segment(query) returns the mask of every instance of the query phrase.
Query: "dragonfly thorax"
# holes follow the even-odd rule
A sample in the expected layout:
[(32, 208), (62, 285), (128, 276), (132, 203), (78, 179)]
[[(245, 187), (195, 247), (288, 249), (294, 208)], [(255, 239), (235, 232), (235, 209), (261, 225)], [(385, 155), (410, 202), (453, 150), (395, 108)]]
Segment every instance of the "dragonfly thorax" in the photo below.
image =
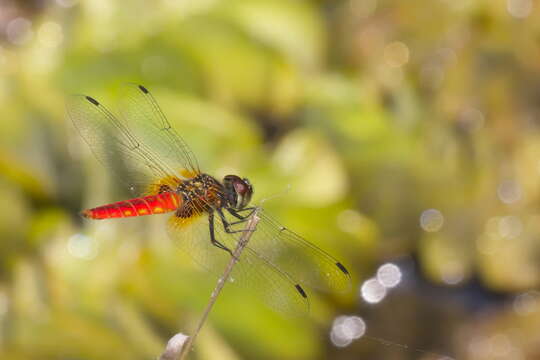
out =
[(191, 216), (195, 213), (210, 212), (215, 209), (222, 208), (229, 208), (237, 210), (245, 208), (252, 198), (253, 188), (248, 179), (243, 179), (235, 175), (229, 175), (225, 176), (222, 183), (213, 177), (207, 174), (201, 173), (194, 177), (180, 182), (176, 191), (182, 198), (183, 204), (178, 210), (178, 216), (186, 218)]
[(179, 208), (178, 212), (181, 217), (190, 217), (194, 212), (199, 213), (210, 211), (214, 208), (218, 208), (223, 206), (223, 195), (224, 189), (222, 184), (215, 178), (207, 174), (201, 173), (194, 177), (180, 182), (176, 190), (177, 193), (182, 197), (183, 205)]

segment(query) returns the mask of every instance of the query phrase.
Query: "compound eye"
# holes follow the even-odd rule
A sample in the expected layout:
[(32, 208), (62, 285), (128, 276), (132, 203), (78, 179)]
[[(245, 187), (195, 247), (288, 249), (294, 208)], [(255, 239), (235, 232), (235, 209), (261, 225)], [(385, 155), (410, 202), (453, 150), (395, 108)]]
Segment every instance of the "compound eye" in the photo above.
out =
[(240, 196), (244, 196), (247, 192), (249, 188), (243, 181), (235, 181), (233, 185), (236, 193), (240, 195)]

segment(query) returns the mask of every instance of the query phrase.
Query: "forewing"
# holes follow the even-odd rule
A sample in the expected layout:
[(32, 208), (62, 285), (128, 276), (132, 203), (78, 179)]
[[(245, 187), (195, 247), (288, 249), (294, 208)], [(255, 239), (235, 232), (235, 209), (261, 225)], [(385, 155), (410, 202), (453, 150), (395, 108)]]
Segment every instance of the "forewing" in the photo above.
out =
[[(306, 313), (309, 309), (309, 303), (307, 295), (301, 285), (294, 282), (289, 276), (248, 246), (242, 253), (231, 274), (230, 282), (244, 287), (256, 295), (267, 304), (278, 311), (290, 315), (300, 315)], [(209, 219), (207, 213), (193, 218), (185, 219), (174, 216), (169, 220), (168, 232), (179, 248), (187, 253), (198, 265), (212, 273), (218, 278), (222, 275), (231, 258), (230, 254), (224, 250), (212, 245), (209, 233)], [(215, 221), (215, 239), (232, 250), (236, 247), (238, 237), (243, 233), (229, 234), (225, 232), (218, 217)]]
[(153, 182), (159, 182), (173, 186), (178, 180), (176, 173), (168, 164), (164, 162), (148, 147), (136, 137), (124, 122), (114, 115), (102, 104), (93, 98), (85, 95), (76, 95), (69, 98), (67, 102), (67, 111), (76, 128), (95, 156), (104, 166), (118, 175), (121, 180), (125, 182), (134, 193), (144, 193)]
[[(258, 215), (261, 219), (257, 226), (257, 230), (250, 239), (249, 247), (287, 274), (298, 283), (324, 291), (341, 292), (350, 289), (350, 274), (343, 264), (323, 250), (283, 226), (263, 210), (259, 208)], [(234, 227), (235, 231), (242, 224), (238, 224)]]
[(171, 125), (164, 114), (150, 91), (145, 86), (134, 84), (126, 84), (122, 90), (122, 95), (120, 103), (121, 114), (136, 137), (146, 144), (151, 144), (154, 151), (160, 155), (165, 163), (172, 167), (174, 171), (189, 177), (200, 172), (199, 166), (195, 156), (187, 144)]

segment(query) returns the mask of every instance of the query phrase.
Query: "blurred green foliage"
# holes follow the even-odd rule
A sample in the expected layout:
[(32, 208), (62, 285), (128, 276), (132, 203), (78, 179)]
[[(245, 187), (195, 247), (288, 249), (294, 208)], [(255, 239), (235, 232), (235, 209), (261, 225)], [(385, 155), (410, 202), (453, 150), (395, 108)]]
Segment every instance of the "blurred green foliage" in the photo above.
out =
[[(232, 172), (248, 177), (255, 186), (256, 201), (279, 195), (265, 204), (285, 224), (344, 261), (353, 270), (354, 290), (349, 294), (324, 294), (315, 300), (310, 318), (291, 319), (272, 312), (242, 289), (226, 288), (192, 355), (199, 359), (294, 359), (411, 358), (436, 359), (440, 352), (462, 359), (535, 359), (539, 353), (535, 338), (540, 326), (540, 305), (536, 291), (540, 280), (540, 211), (540, 139), (538, 98), (540, 86), (540, 14), (533, 0), (400, 2), (383, 0), (315, 1), (251, 0), (146, 1), (94, 0), (22, 1), (8, 0), (0, 3), (0, 257), (0, 357), (10, 359), (151, 359), (160, 354), (167, 339), (178, 331), (190, 333), (212, 290), (214, 282), (176, 251), (164, 232), (164, 218), (83, 223), (77, 214), (82, 209), (122, 199), (126, 192), (92, 157), (65, 115), (64, 98), (73, 93), (87, 93), (113, 105), (118, 84), (135, 81), (150, 87), (172, 123), (194, 149), (204, 169), (219, 177)], [(357, 290), (382, 262), (401, 259), (415, 263), (414, 276), (424, 282), (424, 293), (407, 282), (378, 306), (365, 305)], [(365, 315), (369, 333), (427, 351), (419, 352), (363, 339), (344, 349), (333, 346), (327, 336), (334, 316), (357, 313)]]

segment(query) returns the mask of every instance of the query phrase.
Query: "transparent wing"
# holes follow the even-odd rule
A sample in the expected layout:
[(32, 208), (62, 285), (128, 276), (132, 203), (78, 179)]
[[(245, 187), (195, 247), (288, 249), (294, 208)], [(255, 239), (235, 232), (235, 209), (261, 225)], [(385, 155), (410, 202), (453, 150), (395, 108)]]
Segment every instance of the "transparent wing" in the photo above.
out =
[[(260, 254), (269, 262), (273, 264), (301, 284), (324, 291), (335, 292), (349, 291), (351, 285), (349, 272), (343, 264), (323, 250), (283, 226), (261, 208), (257, 214), (261, 219), (257, 226), (257, 230), (250, 239), (249, 246), (252, 250)], [(237, 230), (244, 224), (239, 224), (233, 227)]]
[[(309, 309), (309, 301), (304, 289), (284, 272), (248, 246), (243, 251), (231, 274), (230, 282), (245, 287), (258, 296), (271, 307), (280, 312), (291, 315), (300, 315), (306, 313)], [(181, 250), (185, 251), (191, 258), (203, 268), (209, 271), (217, 277), (221, 276), (232, 256), (227, 252), (210, 244), (209, 219), (207, 213), (193, 218), (185, 219), (174, 216), (169, 221), (168, 230), (169, 234)], [(215, 223), (215, 238), (233, 251), (237, 242), (237, 237), (225, 232), (218, 219)]]
[(177, 173), (171, 165), (161, 160), (158, 155), (136, 137), (126, 123), (115, 116), (103, 105), (93, 98), (85, 95), (77, 95), (69, 98), (67, 102), (67, 111), (76, 128), (95, 156), (106, 168), (119, 175), (120, 179), (127, 183), (133, 192), (142, 193), (148, 190), (150, 184), (157, 181), (164, 184), (170, 182), (171, 186), (178, 182)]
[(122, 90), (122, 95), (120, 103), (121, 114), (128, 124), (134, 135), (143, 143), (152, 145), (152, 149), (162, 157), (162, 161), (170, 166), (173, 170), (182, 174), (188, 174), (200, 173), (199, 165), (192, 151), (186, 143), (170, 124), (151, 93), (147, 88), (141, 85), (133, 84), (126, 84)]

